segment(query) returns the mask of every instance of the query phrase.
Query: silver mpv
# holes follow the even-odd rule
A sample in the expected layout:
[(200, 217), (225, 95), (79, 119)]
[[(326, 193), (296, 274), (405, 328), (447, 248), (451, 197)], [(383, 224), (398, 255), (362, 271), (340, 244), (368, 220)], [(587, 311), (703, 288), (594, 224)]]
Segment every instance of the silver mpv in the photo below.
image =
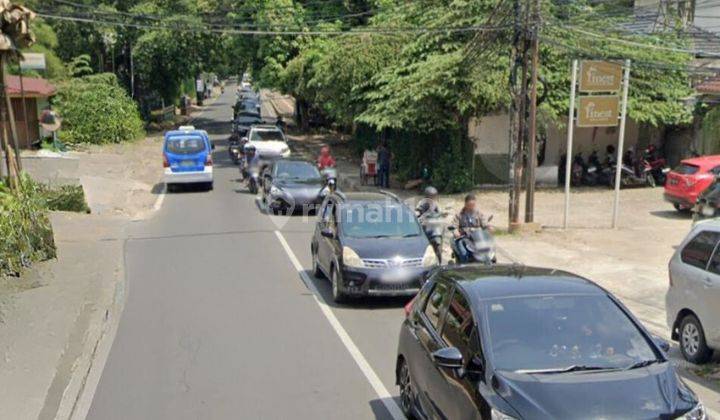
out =
[(667, 320), (673, 339), (679, 342), (681, 351), (686, 360), (699, 364), (707, 362), (711, 359), (714, 349), (720, 349), (720, 246), (720, 221), (715, 219), (697, 223), (678, 248), (669, 263), (669, 287), (666, 297)]

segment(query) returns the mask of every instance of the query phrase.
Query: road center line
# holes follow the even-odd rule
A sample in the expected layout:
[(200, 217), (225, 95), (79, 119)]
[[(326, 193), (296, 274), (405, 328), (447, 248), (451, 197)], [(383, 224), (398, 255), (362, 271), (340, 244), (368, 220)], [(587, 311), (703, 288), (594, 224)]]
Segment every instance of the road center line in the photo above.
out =
[(278, 239), (301, 278), (307, 288), (311, 291), (316, 302), (320, 308), (323, 314), (350, 354), (394, 420), (404, 420), (405, 417), (393, 398), (368, 362), (334, 314), (329, 306), (305, 271), (304, 268), (295, 255), (281, 232), (276, 229), (275, 233)]

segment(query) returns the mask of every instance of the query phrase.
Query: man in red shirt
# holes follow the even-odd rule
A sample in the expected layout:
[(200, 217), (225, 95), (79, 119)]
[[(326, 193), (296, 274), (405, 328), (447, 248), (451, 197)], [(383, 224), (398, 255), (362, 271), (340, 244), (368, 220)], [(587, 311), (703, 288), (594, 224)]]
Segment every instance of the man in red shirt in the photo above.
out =
[(317, 160), (317, 165), (320, 170), (335, 167), (336, 163), (335, 160), (330, 153), (330, 150), (328, 146), (323, 146), (320, 151), (320, 154)]

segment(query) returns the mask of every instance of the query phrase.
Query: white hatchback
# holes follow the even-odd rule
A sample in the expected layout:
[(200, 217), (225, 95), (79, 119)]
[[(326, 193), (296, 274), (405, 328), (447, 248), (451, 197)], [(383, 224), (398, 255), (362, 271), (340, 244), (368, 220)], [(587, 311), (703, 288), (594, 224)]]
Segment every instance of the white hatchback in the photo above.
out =
[(720, 246), (720, 221), (709, 220), (695, 225), (676, 251), (669, 263), (669, 287), (666, 297), (667, 320), (673, 339), (679, 341), (681, 351), (685, 359), (694, 363), (704, 363), (710, 360), (714, 349), (720, 349)]

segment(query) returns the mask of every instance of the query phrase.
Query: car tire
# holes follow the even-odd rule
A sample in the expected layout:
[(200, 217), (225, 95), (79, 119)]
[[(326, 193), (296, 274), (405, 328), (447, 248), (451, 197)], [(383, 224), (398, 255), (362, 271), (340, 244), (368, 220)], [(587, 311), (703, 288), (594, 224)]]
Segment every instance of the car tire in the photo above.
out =
[(677, 211), (681, 213), (686, 213), (690, 212), (690, 208), (682, 207), (680, 204), (674, 203), (673, 206), (675, 209)]
[(214, 188), (214, 182), (208, 182), (206, 185), (208, 191), (212, 191)]
[(173, 193), (177, 191), (177, 188), (176, 184), (168, 183), (167, 186), (167, 192)]
[(341, 280), (339, 269), (335, 266), (332, 270), (331, 274), (332, 298), (335, 303), (344, 303), (347, 299), (345, 294), (340, 289), (339, 283)]
[(312, 261), (312, 273), (315, 278), (317, 278), (321, 279), (325, 277), (324, 274), (320, 268), (317, 253), (311, 249)]
[(400, 358), (398, 369), (398, 383), (400, 390), (400, 407), (404, 415), (409, 419), (416, 419), (413, 409), (414, 403), (414, 396), (413, 387), (408, 365), (404, 358)]
[(697, 364), (703, 364), (709, 361), (714, 351), (708, 347), (706, 342), (704, 332), (701, 323), (695, 315), (690, 314), (685, 316), (680, 323), (679, 332), (679, 337), (680, 349), (683, 356), (687, 361)]

